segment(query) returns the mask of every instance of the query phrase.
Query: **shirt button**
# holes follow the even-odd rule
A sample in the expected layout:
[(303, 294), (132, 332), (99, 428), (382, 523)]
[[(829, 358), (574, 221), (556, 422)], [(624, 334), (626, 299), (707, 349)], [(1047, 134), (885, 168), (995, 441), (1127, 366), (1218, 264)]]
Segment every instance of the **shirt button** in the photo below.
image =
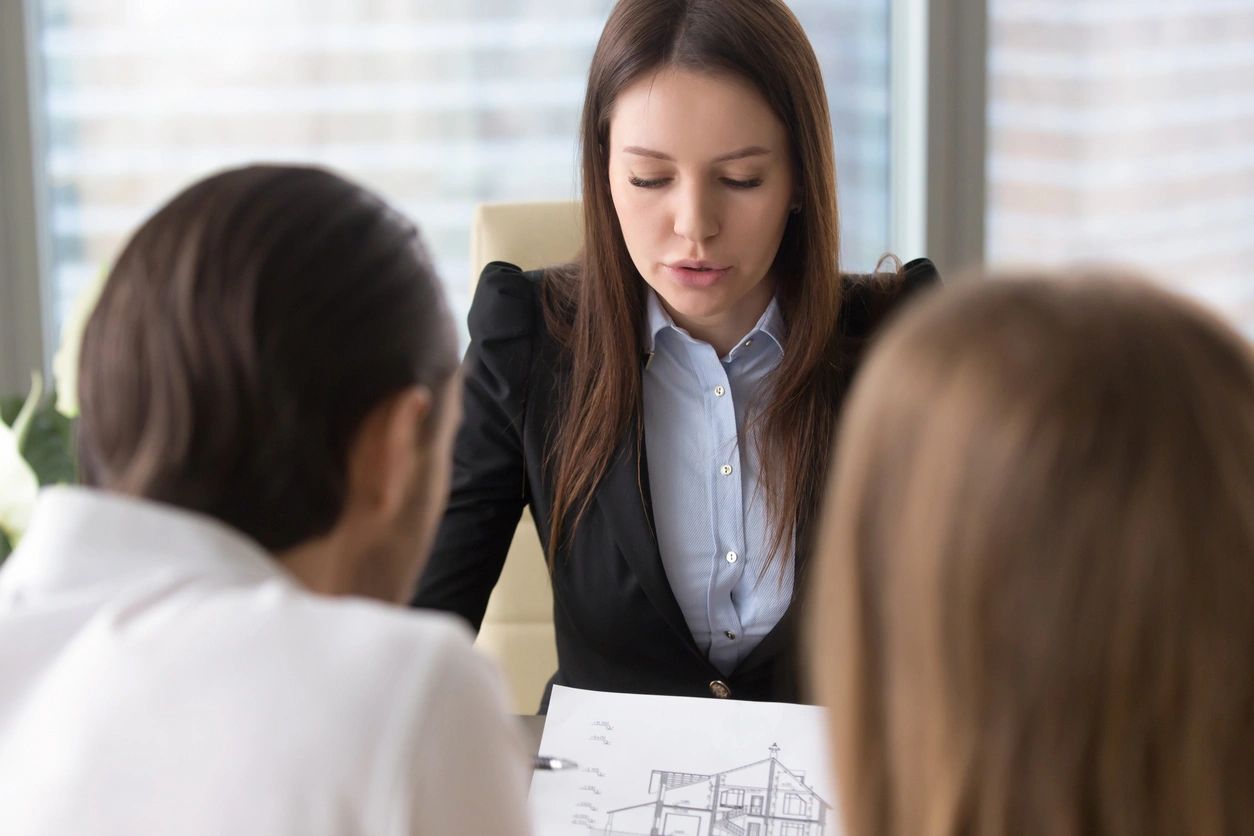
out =
[(725, 556), (725, 560), (730, 564), (734, 564), (738, 559), (737, 553), (733, 551), (728, 551)]
[(723, 634), (730, 640), (736, 640), (736, 633), (732, 631), (728, 630)]
[(733, 469), (731, 465), (726, 465), (726, 464), (720, 467), (720, 473), (725, 476), (731, 475), (733, 473)]
[(750, 338), (745, 340), (744, 344), (743, 344), (746, 348), (751, 346), (753, 342), (753, 338)]
[(725, 387), (721, 385), (717, 385), (713, 391), (716, 397), (720, 397), (724, 396), (726, 392)]
[(731, 696), (731, 689), (724, 681), (716, 680), (709, 683), (709, 689), (712, 695), (717, 698), (725, 699)]

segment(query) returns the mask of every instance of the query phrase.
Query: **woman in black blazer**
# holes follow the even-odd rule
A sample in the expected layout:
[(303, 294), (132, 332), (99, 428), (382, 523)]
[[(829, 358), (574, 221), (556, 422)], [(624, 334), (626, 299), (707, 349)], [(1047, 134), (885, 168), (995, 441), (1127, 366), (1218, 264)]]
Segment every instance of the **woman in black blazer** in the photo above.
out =
[(499, 262), (485, 268), (469, 316), (471, 343), (465, 359), (464, 423), (456, 444), (451, 499), (414, 604), (460, 613), (478, 628), (524, 505), (530, 507), (549, 561), (559, 662), (556, 683), (600, 690), (782, 701), (798, 700), (795, 624), (812, 528), (840, 405), (867, 340), (903, 297), (937, 279), (931, 263), (921, 258), (892, 273), (858, 278), (840, 275), (831, 129), (818, 61), (796, 19), (780, 0), (619, 0), (592, 58), (582, 129), (585, 250), (576, 264), (529, 273)]

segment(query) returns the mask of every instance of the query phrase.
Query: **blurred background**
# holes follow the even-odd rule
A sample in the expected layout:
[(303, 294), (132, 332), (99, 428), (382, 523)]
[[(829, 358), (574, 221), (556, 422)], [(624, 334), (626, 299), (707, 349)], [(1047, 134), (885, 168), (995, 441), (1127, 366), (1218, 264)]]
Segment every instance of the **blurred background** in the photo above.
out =
[[(0, 392), (24, 391), (30, 368), (47, 367), (75, 296), (111, 262), (124, 236), (173, 192), (214, 169), (250, 161), (313, 161), (334, 167), (379, 191), (418, 221), (437, 260), (459, 320), (469, 304), (469, 231), (473, 205), (487, 201), (577, 198), (576, 131), (587, 67), (611, 0), (43, 0), (0, 0)], [(983, 263), (1118, 261), (1141, 266), (1209, 304), (1254, 337), (1254, 0), (790, 0), (821, 60), (834, 120), (845, 270), (869, 271), (884, 252), (933, 256), (947, 273)]]

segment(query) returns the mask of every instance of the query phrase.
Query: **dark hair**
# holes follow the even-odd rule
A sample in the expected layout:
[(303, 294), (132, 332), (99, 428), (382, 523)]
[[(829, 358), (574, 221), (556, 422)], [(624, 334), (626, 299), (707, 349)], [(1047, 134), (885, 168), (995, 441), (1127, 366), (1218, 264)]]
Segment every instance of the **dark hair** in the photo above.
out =
[(554, 499), (549, 531), (550, 561), (555, 555), (564, 531), (575, 528), (624, 431), (641, 412), (642, 394), (640, 363), (646, 288), (630, 257), (615, 213), (608, 180), (608, 126), (619, 92), (646, 74), (670, 67), (743, 79), (759, 92), (785, 126), (798, 189), (800, 212), (790, 215), (773, 268), (777, 272), (776, 296), (788, 328), (783, 360), (773, 376), (774, 391), (760, 413), (759, 458), (763, 464), (762, 487), (773, 526), (770, 560), (784, 556), (784, 545), (792, 543), (798, 517), (811, 513), (817, 505), (833, 435), (839, 382), (832, 373), (841, 295), (834, 155), (829, 112), (819, 64), (798, 20), (781, 0), (619, 0), (607, 22), (592, 61), (581, 125), (582, 169), (585, 250), (578, 264), (548, 272), (545, 319), (571, 352), (570, 384), (551, 459)]
[(271, 551), (282, 550), (330, 530), (345, 500), (347, 452), (363, 418), (385, 398), (415, 384), (427, 385), (438, 399), (456, 366), (456, 338), (437, 277), (414, 226), (370, 192), (327, 171), (305, 167), (253, 166), (216, 174), (187, 188), (143, 224), (120, 253), (85, 330), (80, 359), (79, 447), (85, 480), (90, 484), (208, 514), (247, 534)]
[(938, 836), (1151, 836), (1181, 833), (1203, 836), (1250, 833), (1254, 822), (1254, 351), (1230, 328), (1197, 305), (1099, 270), (1071, 283), (1042, 278), (972, 283), (925, 299), (884, 334), (859, 375), (846, 410), (818, 552), (818, 579), (810, 602), (813, 678), (829, 708), (845, 834), (867, 836), (929, 833)]

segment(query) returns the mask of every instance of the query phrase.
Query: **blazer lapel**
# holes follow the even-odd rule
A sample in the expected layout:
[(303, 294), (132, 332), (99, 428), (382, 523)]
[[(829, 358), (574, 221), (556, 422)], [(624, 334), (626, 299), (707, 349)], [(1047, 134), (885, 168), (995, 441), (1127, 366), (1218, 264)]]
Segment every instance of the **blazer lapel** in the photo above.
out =
[(636, 418), (626, 432), (596, 493), (596, 501), (607, 523), (607, 527), (636, 576), (645, 594), (665, 621), (682, 639), (687, 647), (700, 658), (705, 659), (698, 649), (671, 588), (662, 563), (652, 515), (647, 466), (641, 429)]

